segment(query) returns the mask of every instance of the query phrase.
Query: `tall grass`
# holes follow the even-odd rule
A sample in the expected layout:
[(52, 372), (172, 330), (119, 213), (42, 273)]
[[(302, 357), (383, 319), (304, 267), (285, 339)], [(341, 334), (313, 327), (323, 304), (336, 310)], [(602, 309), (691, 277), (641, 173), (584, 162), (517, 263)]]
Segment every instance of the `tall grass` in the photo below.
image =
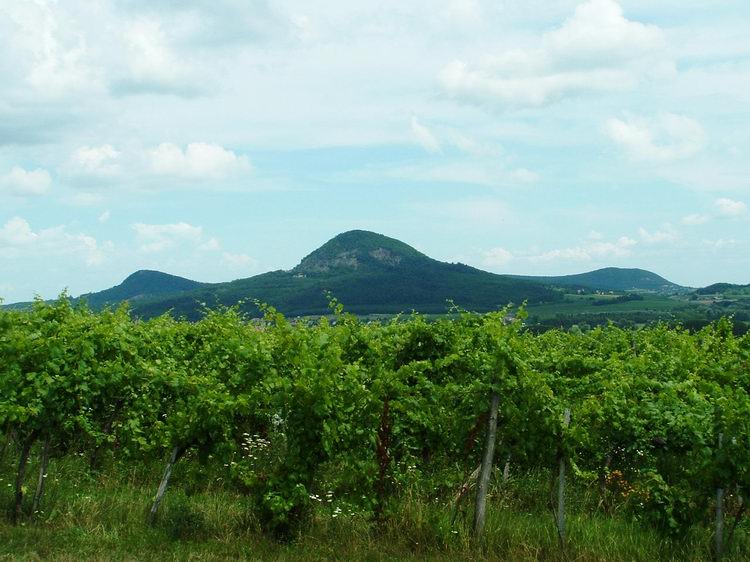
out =
[[(462, 560), (639, 561), (695, 561), (711, 559), (711, 530), (699, 527), (681, 540), (672, 540), (623, 513), (606, 514), (597, 509), (596, 487), (576, 479), (570, 485), (567, 545), (561, 549), (548, 499), (550, 490), (548, 473), (517, 475), (503, 486), (496, 477), (490, 492), (484, 537), (479, 543), (471, 537), (471, 501), (455, 518), (449, 494), (424, 489), (417, 484), (405, 488), (390, 504), (381, 523), (373, 523), (371, 514), (359, 511), (342, 497), (317, 506), (292, 539), (282, 544), (262, 534), (251, 500), (224, 484), (220, 477), (190, 460), (178, 466), (155, 527), (149, 529), (144, 520), (160, 476), (161, 464), (110, 464), (100, 473), (88, 473), (84, 457), (51, 460), (46, 494), (39, 514), (29, 515), (20, 525), (13, 527), (8, 516), (0, 516), (0, 560), (215, 560), (238, 559), (286, 561), (337, 560), (397, 561), (406, 560), (458, 561)], [(0, 465), (0, 505), (9, 509), (12, 499), (13, 464), (9, 456)], [(739, 530), (732, 549), (724, 560), (750, 560), (750, 535), (746, 528)], [(28, 489), (34, 489), (33, 478), (28, 481)], [(36, 477), (33, 464), (29, 474)]]

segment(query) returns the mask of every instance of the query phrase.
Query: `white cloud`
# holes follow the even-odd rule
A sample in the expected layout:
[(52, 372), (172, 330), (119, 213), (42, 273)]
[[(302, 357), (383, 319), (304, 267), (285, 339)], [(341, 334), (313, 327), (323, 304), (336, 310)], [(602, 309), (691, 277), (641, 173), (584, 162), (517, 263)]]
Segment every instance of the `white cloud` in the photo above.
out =
[(420, 122), (415, 115), (411, 118), (410, 131), (414, 141), (426, 151), (432, 153), (442, 153), (444, 146), (450, 146), (465, 154), (478, 157), (500, 157), (503, 153), (501, 146), (495, 143), (480, 141), (454, 129), (443, 129), (436, 131)]
[(508, 220), (508, 206), (503, 202), (498, 200), (486, 199), (469, 199), (454, 201), (447, 204), (446, 211), (451, 215), (459, 219), (480, 224), (490, 225), (503, 223)]
[(51, 182), (50, 174), (45, 170), (39, 169), (28, 171), (23, 168), (18, 166), (14, 166), (9, 173), (0, 178), (0, 187), (8, 190), (12, 194), (20, 197), (44, 195), (49, 189)]
[(32, 230), (28, 222), (20, 217), (13, 217), (4, 224), (0, 231), (0, 248), (5, 247), (13, 247), (23, 245), (34, 241), (38, 237)]
[(561, 260), (587, 261), (592, 259), (592, 257), (586, 249), (582, 247), (570, 247), (572, 248), (555, 249), (536, 255), (528, 257), (528, 260), (532, 262), (545, 262)]
[(472, 227), (493, 227), (505, 224), (512, 220), (513, 216), (506, 203), (501, 200), (489, 198), (471, 198), (454, 200), (429, 202), (416, 205), (417, 209), (433, 220), (460, 221)]
[(218, 239), (213, 237), (208, 240), (199, 246), (199, 250), (204, 251), (218, 251), (221, 249), (221, 245)]
[(463, 134), (452, 134), (449, 139), (450, 143), (462, 152), (475, 156), (479, 156), (498, 157), (502, 155), (503, 151), (501, 146), (494, 143), (480, 142)]
[(257, 268), (257, 261), (252, 257), (243, 253), (233, 253), (224, 249), (218, 238), (208, 236), (203, 227), (182, 222), (167, 224), (151, 224), (137, 223), (132, 225), (142, 259), (151, 259), (154, 267), (164, 267), (165, 262), (173, 268), (185, 270), (185, 275), (196, 275), (195, 264), (202, 264), (200, 275), (205, 275), (205, 270), (212, 271), (214, 275), (219, 275), (218, 280), (223, 280), (220, 272), (242, 272), (247, 273)]
[(120, 172), (120, 162), (121, 152), (114, 149), (113, 145), (107, 144), (96, 147), (82, 146), (75, 150), (71, 157), (71, 170), (74, 174), (78, 174), (96, 176), (100, 177), (113, 176)]
[(447, 8), (444, 12), (444, 18), (453, 25), (459, 25), (471, 28), (480, 26), (483, 21), (483, 11), (480, 3), (476, 0), (451, 0)]
[(549, 57), (553, 52), (557, 66), (575, 68), (587, 68), (608, 67), (615, 63), (626, 64), (641, 56), (649, 56), (665, 47), (665, 41), (662, 31), (656, 26), (643, 24), (626, 18), (620, 5), (615, 0), (589, 0), (578, 5), (572, 17), (565, 21), (562, 27), (545, 35), (543, 39), (543, 49)]
[(513, 185), (533, 183), (539, 179), (539, 174), (523, 168), (508, 170), (503, 163), (492, 159), (465, 159), (451, 158), (435, 163), (415, 164), (384, 170), (386, 174), (392, 177), (401, 178), (417, 181), (454, 183), (461, 184), (472, 184), (486, 187), (499, 188)]
[(0, 11), (0, 18), (4, 15), (12, 22), (8, 39), (10, 46), (15, 52), (16, 61), (24, 69), (26, 82), (40, 94), (44, 96), (55, 96), (74, 91), (95, 91), (100, 85), (98, 75), (91, 63), (85, 37), (72, 18), (66, 17), (57, 3), (41, 0), (34, 2), (5, 2)]
[(166, 33), (157, 19), (140, 19), (128, 25), (122, 37), (127, 48), (127, 64), (129, 71), (128, 76), (114, 81), (111, 90), (116, 94), (151, 93), (171, 94), (188, 97), (198, 95), (204, 91), (206, 82), (198, 77), (191, 69), (187, 59), (183, 58), (173, 51)]
[[(188, 2), (149, 0), (114, 0), (122, 10), (114, 15), (127, 22), (117, 27), (124, 29), (118, 38), (123, 44), (125, 70), (111, 80), (110, 89), (116, 95), (145, 94), (165, 94), (187, 98), (216, 93), (221, 78), (216, 70), (228, 59), (238, 60), (244, 44), (263, 42), (268, 38), (276, 36), (286, 42), (294, 37), (298, 40), (311, 40), (315, 34), (309, 19), (302, 15), (293, 17), (280, 14), (276, 6), (265, 0), (195, 0)], [(237, 69), (232, 65), (232, 74)]]
[(168, 224), (152, 224), (136, 223), (131, 226), (136, 233), (140, 250), (147, 253), (152, 253), (161, 252), (172, 248), (181, 243), (189, 243), (193, 245), (198, 246), (203, 243), (203, 229), (199, 226), (194, 226), (184, 222)]
[(0, 258), (12, 259), (29, 256), (39, 258), (72, 254), (78, 256), (82, 256), (85, 263), (90, 266), (100, 265), (104, 260), (106, 254), (111, 248), (111, 243), (100, 246), (95, 238), (84, 234), (69, 234), (64, 226), (53, 227), (35, 232), (27, 221), (20, 217), (13, 217), (0, 228)]
[(642, 227), (638, 229), (639, 236), (644, 243), (650, 245), (668, 244), (677, 241), (679, 238), (679, 234), (670, 224), (666, 224), (662, 229), (658, 229), (652, 232)]
[(562, 260), (585, 261), (599, 260), (613, 258), (626, 257), (632, 253), (632, 248), (638, 244), (636, 240), (623, 236), (612, 242), (607, 242), (600, 240), (591, 240), (582, 245), (573, 247), (552, 250), (535, 255), (529, 256), (527, 259), (532, 262), (546, 262)]
[(170, 0), (115, 0), (115, 3), (125, 8), (124, 12), (129, 15), (136, 13), (149, 18), (156, 16), (171, 23), (171, 28), (179, 28), (173, 32), (179, 42), (203, 48), (215, 48), (225, 46), (236, 49), (244, 43), (259, 43), (276, 34), (285, 36), (299, 24), (298, 16), (289, 18), (278, 11), (276, 4), (266, 0), (192, 0), (185, 2)]
[(715, 201), (714, 206), (718, 214), (723, 217), (735, 218), (743, 216), (748, 213), (748, 206), (743, 202), (734, 200), (727, 198), (720, 198)]
[[(106, 184), (126, 189), (164, 186), (164, 177), (195, 184), (203, 181), (239, 179), (253, 171), (247, 156), (238, 154), (217, 144), (200, 142), (191, 143), (184, 147), (166, 142), (151, 148), (130, 147), (122, 152), (109, 144), (94, 146), (83, 146), (76, 149), (61, 170), (72, 186), (84, 188), (96, 188)], [(94, 204), (101, 201), (101, 195), (94, 193), (76, 195), (77, 204)], [(212, 183), (211, 188), (222, 187)]]
[(104, 212), (99, 215), (98, 220), (99, 223), (104, 223), (108, 222), (111, 217), (111, 214), (109, 210), (105, 210)]
[(682, 224), (689, 226), (696, 226), (704, 224), (710, 221), (711, 217), (705, 214), (691, 214), (686, 216), (681, 219)]
[(430, 130), (429, 128), (419, 123), (416, 117), (414, 115), (411, 120), (411, 132), (417, 143), (425, 150), (432, 153), (437, 153), (441, 151), (441, 147), (440, 143)]
[(246, 254), (236, 254), (225, 252), (221, 255), (223, 260), (231, 269), (253, 269), (257, 267), (257, 260)]
[(749, 210), (747, 205), (743, 202), (727, 198), (720, 198), (715, 200), (713, 205), (714, 213), (707, 213), (701, 214), (697, 213), (688, 215), (682, 218), (681, 222), (688, 226), (696, 226), (705, 224), (717, 218), (737, 218), (747, 216)]
[(658, 27), (629, 20), (625, 17), (620, 6), (612, 0), (590, 0), (578, 6), (573, 15), (559, 28), (544, 35), (538, 49), (510, 49), (473, 66), (457, 59), (444, 67), (440, 74), (441, 85), (449, 95), (472, 102), (492, 105), (518, 107), (540, 107), (567, 97), (587, 93), (605, 93), (632, 89), (643, 77), (673, 68), (665, 53), (665, 42), (662, 31)]
[(514, 170), (510, 173), (510, 177), (513, 179), (523, 183), (533, 183), (539, 180), (540, 177), (538, 173), (529, 170), (524, 168), (519, 168)]
[(512, 252), (501, 247), (497, 247), (486, 251), (483, 254), (482, 265), (489, 267), (501, 267), (507, 265), (514, 257)]
[(82, 191), (74, 194), (70, 200), (73, 205), (81, 207), (89, 207), (101, 204), (104, 200), (104, 195), (97, 193)]
[(709, 246), (715, 249), (719, 250), (727, 248), (733, 248), (739, 245), (740, 243), (737, 239), (718, 239), (716, 240), (703, 240), (704, 245)]
[(245, 174), (252, 171), (252, 167), (247, 157), (243, 155), (239, 156), (232, 151), (215, 144), (199, 142), (188, 144), (184, 151), (180, 146), (170, 143), (163, 143), (149, 151), (151, 169), (155, 174), (176, 176), (187, 179), (223, 179), (233, 175)]
[(667, 162), (688, 158), (700, 152), (706, 146), (706, 136), (704, 130), (698, 122), (685, 116), (665, 113), (650, 119), (629, 115), (623, 120), (612, 118), (605, 123), (605, 130), (611, 140), (620, 146), (631, 159), (640, 161)]
[(318, 33), (312, 21), (308, 16), (300, 14), (296, 14), (291, 16), (292, 33), (298, 40), (304, 43), (313, 41), (318, 38)]

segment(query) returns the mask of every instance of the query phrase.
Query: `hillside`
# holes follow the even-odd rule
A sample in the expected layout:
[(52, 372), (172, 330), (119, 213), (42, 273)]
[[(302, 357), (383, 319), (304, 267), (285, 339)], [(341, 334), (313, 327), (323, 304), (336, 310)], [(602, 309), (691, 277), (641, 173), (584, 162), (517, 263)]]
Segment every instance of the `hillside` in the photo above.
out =
[(136, 292), (137, 298), (120, 286), (103, 292), (87, 295), (87, 300), (95, 306), (101, 302), (113, 302), (113, 296), (120, 295), (129, 300), (135, 313), (144, 317), (151, 317), (169, 310), (189, 318), (199, 318), (201, 303), (212, 305), (233, 305), (244, 299), (248, 301), (242, 308), (254, 314), (258, 310), (251, 301), (256, 299), (269, 304), (290, 316), (323, 314), (328, 313), (327, 290), (345, 305), (347, 310), (361, 314), (380, 313), (389, 314), (414, 310), (425, 313), (441, 313), (447, 310), (449, 300), (466, 309), (478, 311), (495, 310), (511, 302), (518, 304), (526, 300), (532, 303), (554, 302), (562, 298), (559, 292), (531, 281), (515, 279), (482, 271), (462, 264), (449, 264), (432, 259), (401, 241), (371, 232), (356, 230), (338, 235), (304, 258), (291, 271), (276, 271), (230, 282), (193, 287), (181, 282), (179, 291), (145, 294)]
[[(524, 301), (541, 312), (537, 305), (545, 305), (558, 313), (571, 313), (589, 302), (569, 302), (562, 294), (573, 289), (608, 291), (646, 291), (668, 295), (688, 290), (653, 273), (640, 269), (607, 268), (576, 275), (547, 277), (498, 275), (461, 264), (440, 262), (427, 256), (404, 242), (368, 231), (354, 230), (338, 235), (307, 255), (291, 271), (280, 270), (230, 282), (207, 284), (155, 271), (137, 271), (116, 287), (78, 297), (95, 309), (128, 301), (135, 314), (147, 318), (167, 312), (193, 319), (200, 318), (202, 306), (234, 305), (241, 301), (243, 310), (252, 314), (257, 314), (256, 300), (267, 303), (289, 316), (320, 315), (328, 312), (327, 291), (343, 303), (348, 311), (360, 314), (393, 314), (415, 310), (424, 313), (445, 313), (451, 301), (462, 308), (481, 312), (495, 310), (509, 303), (519, 304)], [(630, 303), (625, 307), (619, 303), (618, 310), (644, 307), (646, 303)], [(29, 303), (18, 303), (9, 307), (24, 308)], [(597, 310), (607, 312), (609, 307), (598, 306)]]
[(716, 283), (706, 287), (697, 289), (696, 293), (700, 295), (729, 294), (750, 294), (750, 284), (742, 285), (727, 283)]
[(539, 282), (548, 285), (590, 289), (606, 291), (628, 291), (635, 290), (673, 293), (686, 291), (686, 288), (671, 282), (656, 274), (646, 270), (634, 268), (630, 269), (624, 268), (609, 267), (585, 273), (562, 276), (511, 276), (517, 279)]
[(119, 285), (100, 292), (85, 294), (78, 298), (85, 300), (93, 308), (100, 308), (109, 304), (115, 304), (126, 300), (132, 303), (142, 300), (168, 295), (174, 295), (198, 289), (208, 285), (181, 277), (150, 270), (140, 270), (130, 275)]

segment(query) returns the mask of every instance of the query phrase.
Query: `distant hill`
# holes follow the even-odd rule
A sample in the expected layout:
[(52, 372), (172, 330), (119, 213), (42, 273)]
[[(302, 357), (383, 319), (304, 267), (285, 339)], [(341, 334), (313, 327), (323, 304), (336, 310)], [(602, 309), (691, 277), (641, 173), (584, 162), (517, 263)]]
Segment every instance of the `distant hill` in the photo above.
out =
[(658, 275), (649, 271), (635, 268), (629, 269), (623, 268), (609, 267), (585, 273), (562, 276), (511, 276), (517, 279), (533, 281), (549, 285), (610, 291), (629, 291), (633, 290), (663, 292), (685, 292), (687, 288), (673, 283)]
[(728, 293), (750, 293), (750, 284), (745, 285), (725, 283), (716, 283), (706, 287), (697, 289), (695, 292), (701, 295), (721, 294)]
[[(82, 294), (78, 297), (69, 299), (73, 302), (85, 301), (93, 309), (101, 309), (107, 306), (114, 305), (127, 301), (133, 304), (139, 301), (158, 299), (167, 295), (172, 296), (210, 286), (209, 284), (203, 283), (153, 270), (140, 270), (128, 276), (120, 285), (98, 292)], [(18, 302), (3, 306), (5, 308), (18, 310), (31, 307), (32, 302)]]
[(84, 299), (93, 308), (100, 308), (110, 304), (114, 304), (124, 301), (136, 302), (140, 300), (149, 299), (166, 295), (174, 295), (198, 289), (209, 285), (181, 277), (150, 270), (140, 270), (130, 275), (119, 285), (100, 292), (84, 294), (78, 299)]
[[(552, 277), (497, 275), (462, 264), (441, 262), (427, 256), (401, 241), (368, 231), (354, 230), (338, 235), (303, 258), (297, 266), (288, 271), (275, 271), (231, 282), (207, 284), (155, 271), (137, 271), (117, 286), (100, 292), (88, 293), (73, 300), (85, 300), (94, 310), (127, 301), (135, 314), (146, 319), (171, 310), (175, 315), (195, 319), (200, 317), (203, 306), (234, 305), (243, 300), (242, 309), (253, 314), (258, 312), (253, 300), (267, 303), (289, 316), (328, 314), (327, 291), (337, 298), (348, 311), (360, 314), (392, 314), (414, 310), (424, 313), (444, 313), (450, 301), (463, 308), (479, 312), (496, 310), (508, 304), (526, 301), (531, 305), (561, 302), (565, 289), (576, 288), (607, 291), (641, 290), (666, 293), (683, 292), (687, 290), (653, 273), (639, 269), (606, 268), (582, 274)], [(18, 303), (8, 307), (23, 308), (29, 303)]]
[(444, 313), (449, 299), (467, 310), (482, 311), (495, 310), (511, 302), (518, 304), (526, 300), (532, 303), (554, 302), (562, 298), (560, 292), (531, 281), (516, 279), (479, 270), (466, 265), (445, 263), (432, 259), (401, 241), (368, 231), (354, 230), (338, 235), (304, 258), (291, 271), (276, 271), (226, 283), (204, 284), (156, 272), (138, 272), (117, 287), (84, 296), (93, 308), (128, 299), (134, 313), (143, 317), (151, 317), (172, 310), (174, 314), (194, 319), (199, 317), (201, 305), (233, 305), (244, 299), (243, 309), (253, 313), (258, 311), (251, 301), (255, 299), (269, 304), (289, 316), (328, 314), (327, 291), (343, 303), (348, 311), (360, 314), (378, 313), (389, 314), (414, 310), (425, 313)]

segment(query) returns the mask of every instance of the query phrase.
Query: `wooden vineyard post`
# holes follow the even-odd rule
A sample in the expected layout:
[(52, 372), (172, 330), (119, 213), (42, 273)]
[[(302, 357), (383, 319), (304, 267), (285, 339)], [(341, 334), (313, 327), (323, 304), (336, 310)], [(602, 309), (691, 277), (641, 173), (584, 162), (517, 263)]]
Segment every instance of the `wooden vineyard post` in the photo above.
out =
[(43, 443), (37, 486), (33, 500), (32, 514), (35, 518), (39, 509), (44, 491), (49, 461), (49, 453), (50, 439), (48, 436)]
[[(561, 547), (565, 548), (565, 483), (566, 461), (562, 446), (561, 444), (558, 455), (559, 461), (558, 488), (557, 526)], [(569, 407), (564, 410), (563, 434), (570, 424), (571, 413)]]
[(498, 391), (493, 391), (491, 397), (490, 415), (489, 418), (481, 467), (477, 483), (477, 491), (474, 518), (474, 534), (476, 538), (480, 537), (485, 524), (486, 508), (486, 498), (491, 474), (495, 443), (499, 403), (500, 397)]
[(464, 483), (461, 486), (453, 501), (454, 506), (451, 521), (451, 526), (454, 526), (459, 512), (460, 506), (464, 498), (468, 493), (472, 483), (478, 478), (481, 468), (481, 463), (468, 477)]
[(376, 451), (379, 469), (376, 487), (377, 495), (377, 504), (375, 510), (375, 517), (376, 521), (381, 522), (383, 513), (386, 493), (386, 484), (388, 468), (390, 463), (390, 448), (391, 426), (389, 414), (390, 404), (390, 399), (385, 397), (378, 431)]
[(178, 446), (175, 446), (172, 452), (161, 481), (155, 498), (148, 517), (148, 523), (151, 527), (154, 525), (156, 514), (168, 485), (171, 475), (173, 467), (179, 458), (182, 452), (182, 448)]
[(603, 509), (606, 513), (608, 509), (607, 500), (607, 478), (608, 472), (612, 459), (612, 453), (607, 453), (605, 457), (605, 461), (602, 467), (600, 467), (598, 477), (599, 499), (599, 507)]
[[(715, 559), (720, 560), (723, 553), (723, 530), (724, 518), (723, 511), (724, 489), (717, 486), (716, 493), (715, 522), (714, 551)], [(720, 433), (718, 437), (718, 449), (720, 450), (722, 446), (723, 434)]]

